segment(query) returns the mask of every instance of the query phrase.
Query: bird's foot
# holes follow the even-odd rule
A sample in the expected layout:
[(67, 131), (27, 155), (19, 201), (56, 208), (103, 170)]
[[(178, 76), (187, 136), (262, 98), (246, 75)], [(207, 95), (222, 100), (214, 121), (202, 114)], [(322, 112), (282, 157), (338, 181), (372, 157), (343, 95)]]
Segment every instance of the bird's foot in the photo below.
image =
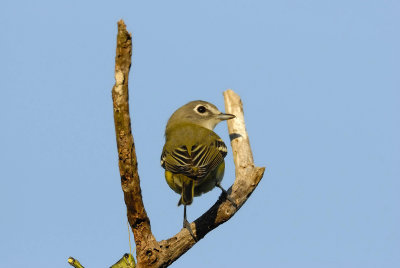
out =
[(221, 189), (222, 193), (225, 195), (226, 199), (230, 201), (236, 208), (237, 206), (235, 202), (229, 195), (227, 191), (218, 183), (217, 182), (216, 186)]
[(193, 232), (191, 228), (190, 223), (186, 220), (188, 219), (184, 219), (183, 224), (183, 228), (186, 228), (189, 232), (192, 237), (196, 242), (198, 241)]

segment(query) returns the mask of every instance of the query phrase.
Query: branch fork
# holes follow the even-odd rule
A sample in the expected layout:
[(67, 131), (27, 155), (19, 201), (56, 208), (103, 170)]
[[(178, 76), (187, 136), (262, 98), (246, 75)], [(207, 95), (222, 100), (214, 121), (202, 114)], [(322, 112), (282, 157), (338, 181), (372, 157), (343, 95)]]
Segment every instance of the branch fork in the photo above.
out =
[(131, 128), (128, 99), (128, 81), (132, 52), (132, 35), (127, 32), (125, 24), (121, 19), (118, 23), (117, 45), (115, 63), (115, 84), (112, 90), (114, 116), (119, 162), (119, 168), (121, 179), (121, 185), (127, 210), (127, 217), (133, 232), (136, 245), (137, 267), (167, 267), (181, 256), (208, 233), (231, 218), (243, 205), (257, 186), (263, 176), (265, 168), (255, 167), (244, 120), (243, 107), (240, 97), (232, 90), (224, 91), (225, 107), (227, 113), (234, 114), (236, 118), (228, 121), (228, 125), (235, 166), (236, 179), (228, 191), (229, 197), (236, 202), (233, 204), (222, 195), (212, 207), (190, 225), (198, 241), (194, 241), (188, 230), (184, 228), (171, 238), (161, 241), (157, 241), (152, 232), (150, 222), (143, 204), (140, 185), (135, 148)]

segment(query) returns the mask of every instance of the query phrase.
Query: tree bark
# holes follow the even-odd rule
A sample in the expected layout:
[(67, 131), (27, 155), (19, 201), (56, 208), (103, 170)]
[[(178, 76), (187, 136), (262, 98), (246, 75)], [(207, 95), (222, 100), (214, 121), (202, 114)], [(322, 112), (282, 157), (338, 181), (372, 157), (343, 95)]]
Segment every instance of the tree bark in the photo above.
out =
[(257, 186), (263, 176), (265, 169), (255, 166), (245, 125), (243, 111), (243, 106), (239, 96), (231, 90), (224, 91), (226, 112), (236, 115), (236, 118), (228, 121), (228, 125), (235, 166), (236, 179), (228, 190), (229, 198), (235, 201), (234, 205), (223, 194), (211, 208), (190, 225), (197, 240), (196, 242), (185, 227), (174, 236), (168, 239), (160, 241), (156, 240), (151, 230), (150, 221), (144, 207), (141, 194), (140, 181), (137, 169), (137, 161), (130, 120), (128, 98), (128, 77), (131, 64), (132, 48), (132, 36), (127, 31), (124, 23), (121, 19), (118, 23), (118, 29), (115, 68), (115, 84), (112, 90), (114, 116), (119, 162), (119, 168), (121, 179), (121, 184), (127, 209), (127, 217), (133, 232), (136, 246), (137, 267), (167, 267), (181, 256), (208, 233), (231, 218), (243, 205)]
[(121, 180), (121, 184), (127, 209), (127, 214), (128, 220), (133, 232), (137, 249), (137, 252), (144, 252), (144, 248), (157, 246), (157, 243), (151, 231), (150, 221), (145, 210), (142, 199), (139, 176), (137, 168), (137, 161), (133, 136), (131, 130), (131, 123), (129, 111), (128, 79), (131, 65), (132, 47), (132, 36), (127, 31), (124, 23), (121, 19), (118, 24), (117, 42), (115, 64), (115, 84), (112, 89), (112, 93), (115, 128), (119, 160), (119, 168)]

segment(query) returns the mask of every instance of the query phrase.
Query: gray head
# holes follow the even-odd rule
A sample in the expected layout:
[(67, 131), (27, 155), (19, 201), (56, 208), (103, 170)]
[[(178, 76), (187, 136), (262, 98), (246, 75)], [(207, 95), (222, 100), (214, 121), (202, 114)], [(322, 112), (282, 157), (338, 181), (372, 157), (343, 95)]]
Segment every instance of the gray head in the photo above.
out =
[(172, 115), (168, 121), (167, 125), (167, 129), (177, 124), (185, 123), (189, 123), (198, 125), (208, 129), (213, 130), (218, 123), (222, 121), (230, 119), (235, 118), (235, 115), (229, 114), (225, 114), (218, 110), (217, 106), (205, 101), (197, 100), (188, 103), (176, 110)]

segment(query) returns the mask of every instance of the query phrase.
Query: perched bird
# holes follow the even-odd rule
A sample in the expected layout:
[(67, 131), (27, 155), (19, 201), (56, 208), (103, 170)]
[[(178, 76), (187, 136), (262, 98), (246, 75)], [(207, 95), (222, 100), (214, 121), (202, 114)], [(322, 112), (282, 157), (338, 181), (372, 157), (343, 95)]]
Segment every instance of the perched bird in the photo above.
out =
[(180, 195), (178, 205), (184, 204), (184, 215), (183, 226), (188, 229), (192, 236), (194, 236), (186, 217), (186, 206), (192, 204), (194, 196), (198, 196), (211, 190), (217, 185), (226, 195), (226, 191), (220, 186), (224, 173), (225, 165), (224, 158), (227, 154), (227, 148), (223, 141), (213, 130), (219, 122), (230, 119), (235, 118), (233, 114), (225, 114), (219, 111), (215, 105), (205, 101), (198, 100), (190, 102), (176, 110), (172, 115), (168, 121), (165, 132), (165, 144), (161, 156), (161, 165), (165, 170), (165, 178), (170, 188)]

